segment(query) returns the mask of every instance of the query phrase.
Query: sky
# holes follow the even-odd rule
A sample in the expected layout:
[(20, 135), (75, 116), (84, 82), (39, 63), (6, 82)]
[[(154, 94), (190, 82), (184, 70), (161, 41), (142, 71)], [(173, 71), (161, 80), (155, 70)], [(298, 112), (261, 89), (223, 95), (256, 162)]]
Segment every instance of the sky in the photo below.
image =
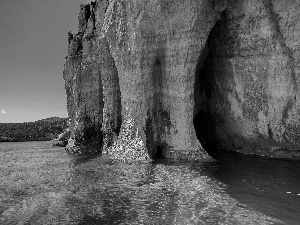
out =
[(67, 104), (63, 76), (63, 67), (68, 46), (67, 35), (68, 31), (77, 32), (80, 4), (91, 2), (86, 0), (0, 0), (0, 123), (23, 122), (29, 122), (54, 116), (63, 117), (67, 117)]

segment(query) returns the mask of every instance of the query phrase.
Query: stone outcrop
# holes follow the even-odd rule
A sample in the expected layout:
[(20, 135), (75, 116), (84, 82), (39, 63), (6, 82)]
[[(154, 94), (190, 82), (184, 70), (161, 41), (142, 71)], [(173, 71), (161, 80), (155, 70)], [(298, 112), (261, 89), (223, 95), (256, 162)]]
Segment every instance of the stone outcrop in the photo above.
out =
[(100, 39), (98, 27), (102, 27), (105, 12), (105, 8), (102, 4), (94, 3), (81, 6), (79, 17), (79, 25), (77, 34), (69, 33), (68, 41), (69, 41), (68, 53), (65, 64), (64, 73), (65, 85), (68, 101), (69, 126), (71, 133), (71, 137), (67, 149), (72, 152), (87, 153), (85, 154), (101, 152), (103, 144), (111, 145), (113, 137), (117, 135), (119, 131), (121, 122), (120, 91), (117, 71), (112, 57), (109, 51), (107, 42), (104, 37)]
[(138, 132), (138, 136), (142, 139), (151, 155), (161, 154), (169, 158), (199, 158), (204, 159), (208, 157), (198, 140), (193, 126), (194, 90), (194, 76), (197, 60), (206, 42), (208, 35), (221, 13), (226, 7), (227, 1), (192, 0), (188, 1), (175, 0), (171, 1), (129, 1), (119, 0), (111, 1), (106, 13), (105, 22), (102, 29), (110, 44), (110, 49), (117, 66), (120, 84), (123, 117), (127, 113), (125, 106), (131, 109), (133, 113), (133, 117), (136, 122), (136, 129), (132, 132)]
[(200, 124), (198, 131), (198, 137), (205, 147), (215, 147), (237, 151), (245, 153), (276, 157), (293, 158), (300, 157), (300, 120), (299, 95), (300, 41), (299, 37), (300, 31), (300, 2), (296, 1), (262, 0), (258, 1), (246, 0), (240, 1), (229, 1), (228, 7), (222, 14), (221, 18), (211, 32), (207, 44), (206, 51), (202, 51), (204, 63), (199, 61), (198, 66), (195, 98), (197, 106), (195, 110), (197, 124)]
[(68, 102), (69, 126), (71, 133), (68, 147), (69, 151), (88, 153), (101, 151), (125, 157), (126, 151), (147, 152), (151, 157), (162, 156), (168, 158), (206, 160), (210, 158), (202, 146), (206, 148), (219, 148), (253, 154), (280, 157), (300, 157), (299, 120), (299, 99), (298, 95), (300, 30), (299, 9), (300, 5), (297, 1), (289, 0), (287, 4), (277, 0), (156, 0), (149, 1), (122, 0), (99, 0), (80, 7), (78, 34), (69, 34), (69, 49), (65, 65), (64, 76)]

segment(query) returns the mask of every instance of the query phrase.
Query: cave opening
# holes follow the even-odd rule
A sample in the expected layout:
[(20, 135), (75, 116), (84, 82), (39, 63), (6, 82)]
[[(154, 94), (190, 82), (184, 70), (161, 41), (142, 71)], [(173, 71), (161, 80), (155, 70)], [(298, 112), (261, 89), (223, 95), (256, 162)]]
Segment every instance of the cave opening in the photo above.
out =
[[(208, 154), (214, 157), (214, 153), (217, 148), (217, 143), (215, 139), (215, 133), (217, 128), (216, 123), (217, 125), (219, 119), (212, 112), (212, 108), (214, 107), (213, 96), (218, 92), (217, 89), (215, 78), (216, 75), (214, 66), (215, 54), (215, 43), (218, 37), (220, 26), (222, 26), (222, 18), (214, 26), (211, 30), (207, 39), (205, 46), (202, 51), (199, 57), (197, 62), (195, 74), (194, 93), (194, 115), (193, 122), (196, 135), (199, 141)], [(223, 18), (225, 10), (220, 17)]]

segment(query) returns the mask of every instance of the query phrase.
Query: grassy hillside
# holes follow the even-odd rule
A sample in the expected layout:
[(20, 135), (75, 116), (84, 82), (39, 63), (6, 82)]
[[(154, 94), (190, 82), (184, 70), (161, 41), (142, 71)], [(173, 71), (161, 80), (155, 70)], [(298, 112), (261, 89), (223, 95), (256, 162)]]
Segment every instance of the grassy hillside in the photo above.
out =
[(67, 118), (52, 117), (46, 119), (35, 121), (37, 122), (15, 123), (0, 123), (0, 142), (7, 141), (42, 141), (51, 140), (55, 138), (67, 128)]

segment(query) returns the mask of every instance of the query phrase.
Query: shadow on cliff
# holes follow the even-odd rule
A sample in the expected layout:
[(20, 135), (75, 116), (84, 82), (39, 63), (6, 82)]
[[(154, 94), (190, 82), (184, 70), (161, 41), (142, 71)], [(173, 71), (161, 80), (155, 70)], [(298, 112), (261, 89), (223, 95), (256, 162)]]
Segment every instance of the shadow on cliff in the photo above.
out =
[(89, 115), (85, 114), (83, 118), (83, 126), (81, 132), (77, 131), (77, 133), (75, 133), (75, 141), (85, 153), (87, 150), (90, 154), (90, 151), (96, 152), (96, 153), (100, 152), (101, 149), (100, 149), (103, 144), (102, 123), (98, 121), (97, 123), (93, 117), (92, 119)]
[(164, 103), (169, 98), (168, 93), (164, 92), (164, 88), (166, 80), (165, 63), (164, 59), (165, 57), (163, 52), (159, 52), (157, 58), (152, 66), (151, 83), (153, 92), (149, 102), (149, 109), (147, 117), (145, 135), (146, 133), (146, 144), (150, 157), (154, 159), (164, 158), (164, 152), (169, 149), (168, 145), (165, 139), (165, 130), (170, 128), (172, 126), (171, 121), (170, 114), (167, 109)]

